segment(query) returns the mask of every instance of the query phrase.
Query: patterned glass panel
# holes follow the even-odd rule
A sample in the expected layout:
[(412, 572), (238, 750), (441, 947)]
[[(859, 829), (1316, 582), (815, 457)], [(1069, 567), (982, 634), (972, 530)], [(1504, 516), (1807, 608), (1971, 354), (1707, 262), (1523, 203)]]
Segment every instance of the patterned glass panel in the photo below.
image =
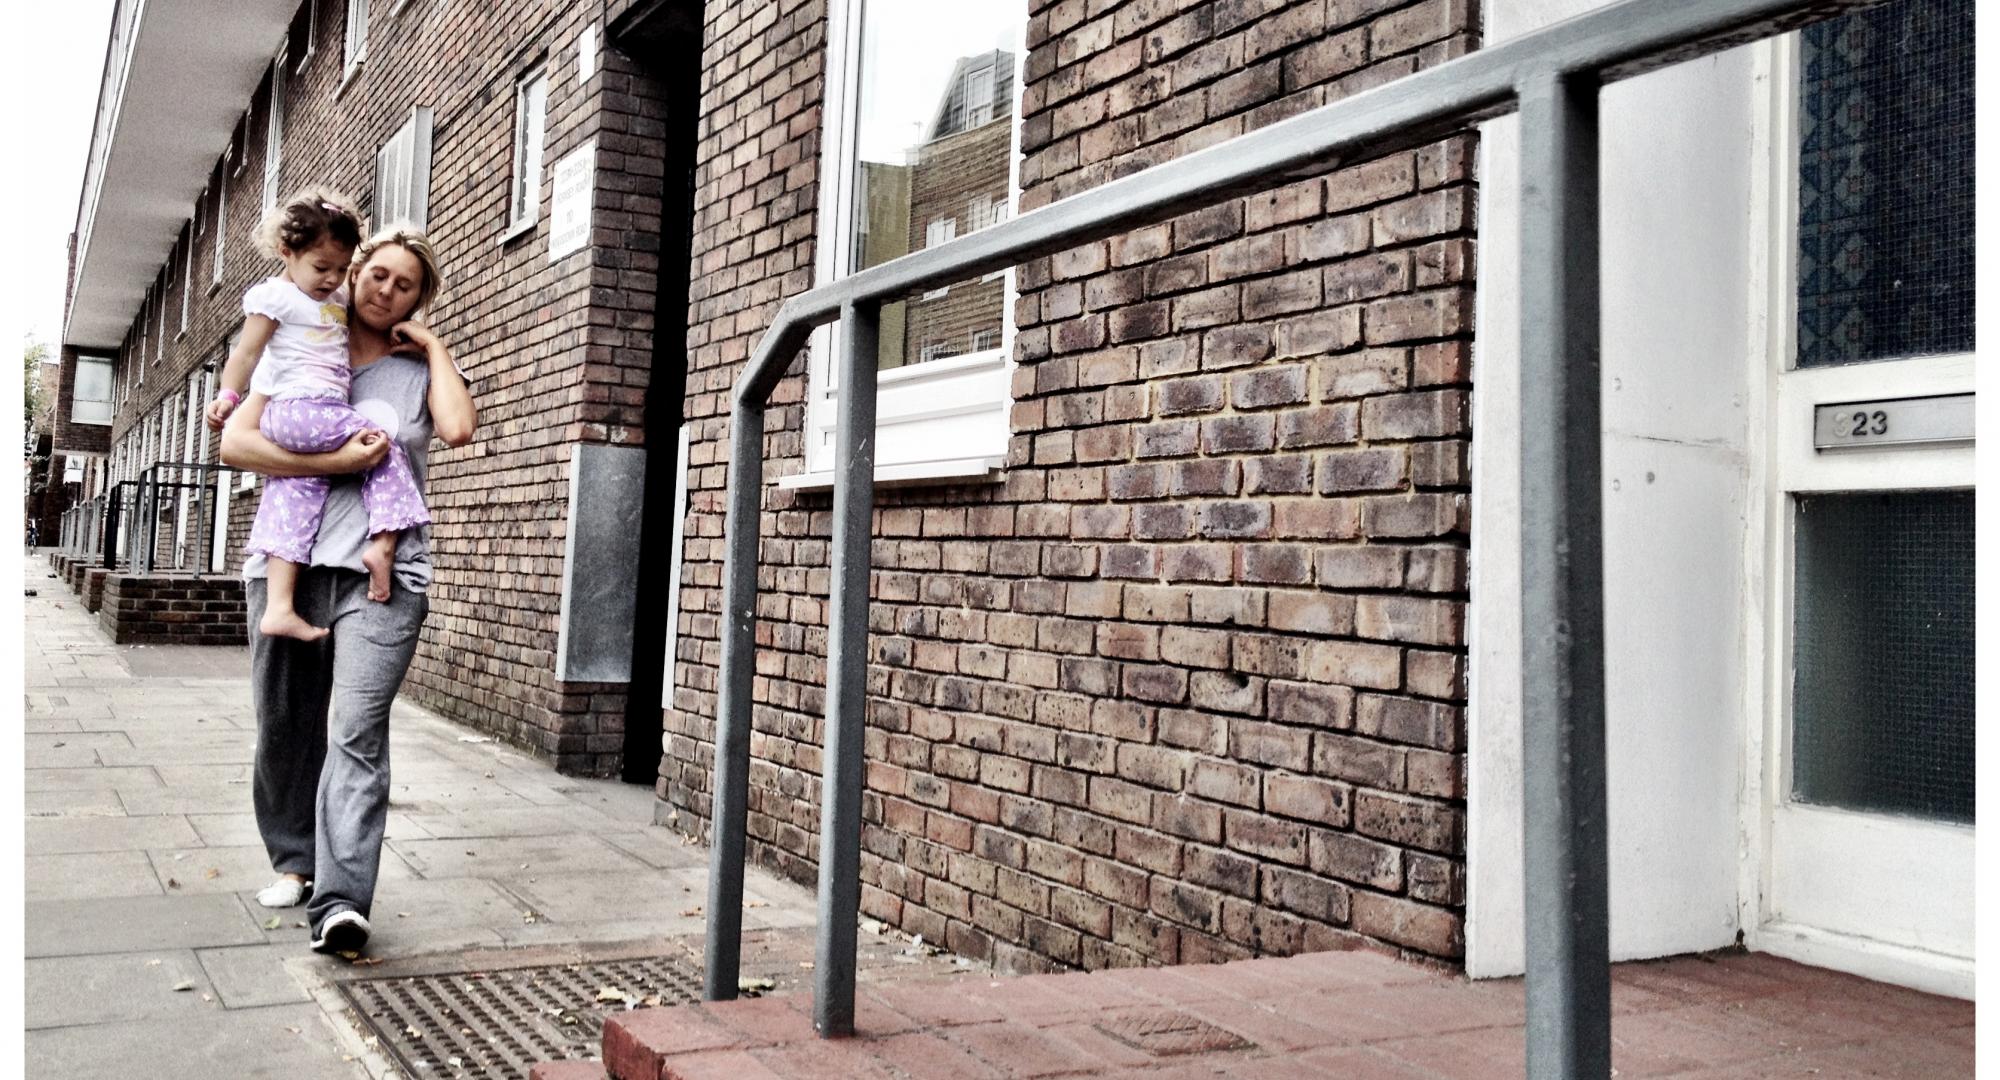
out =
[(1793, 734), (1793, 796), (1801, 802), (1970, 823), (1974, 813), (1974, 495), (1970, 492), (1903, 492), (1799, 496), (1797, 500)]
[(1801, 48), (1797, 365), (1810, 368), (1908, 356), (1969, 352), (1973, 347), (1974, 260), (1973, 0), (1897, 0), (1805, 29)]

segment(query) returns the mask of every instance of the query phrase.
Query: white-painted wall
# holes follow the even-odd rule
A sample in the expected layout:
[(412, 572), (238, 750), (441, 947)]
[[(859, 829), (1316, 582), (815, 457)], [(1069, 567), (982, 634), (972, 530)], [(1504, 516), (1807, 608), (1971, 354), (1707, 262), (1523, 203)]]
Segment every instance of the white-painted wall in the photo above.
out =
[[(1612, 953), (1622, 959), (1696, 951), (1734, 943), (1739, 925), (1739, 854), (1747, 701), (1757, 678), (1744, 599), (1759, 571), (1747, 554), (1751, 490), (1747, 453), (1749, 376), (1764, 361), (1753, 353), (1750, 250), (1753, 83), (1750, 51), (1741, 49), (1613, 86), (1604, 95), (1602, 113), (1602, 222), (1608, 748)], [(1480, 268), (1475, 356), (1467, 969), (1475, 978), (1519, 973), (1522, 963), (1518, 449), (1518, 135), (1512, 118), (1487, 124), (1481, 142)], [(1486, 40), (1496, 43), (1598, 5), (1584, 0), (1488, 4)]]

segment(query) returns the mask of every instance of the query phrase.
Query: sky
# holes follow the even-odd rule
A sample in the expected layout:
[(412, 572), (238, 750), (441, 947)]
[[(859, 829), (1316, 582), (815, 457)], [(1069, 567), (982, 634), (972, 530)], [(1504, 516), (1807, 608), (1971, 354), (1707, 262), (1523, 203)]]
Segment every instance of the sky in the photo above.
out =
[(14, 341), (24, 332), (55, 346), (61, 335), (67, 265), (67, 238), (74, 225), (102, 74), (112, 8), (111, 0), (66, 0), (62, 3), (9, 5), (5, 37), (17, 43), (33, 42), (33, 46), (11, 50), (8, 79), (16, 81), (8, 100), (35, 103), (34, 108), (8, 108), (9, 146), (32, 150), (12, 159), (5, 207), (13, 217), (8, 274), (14, 278), (4, 319)]
[[(1019, 0), (957, 0), (947, 9), (930, 0), (867, 0), (863, 29), (862, 97), (865, 120), (858, 134), (858, 151), (863, 161), (903, 162), (905, 151), (921, 142), (922, 128), (932, 118), (957, 59), (999, 49), (1018, 52), (1021, 23)], [(950, 19), (939, 19), (939, 10), (951, 11)]]

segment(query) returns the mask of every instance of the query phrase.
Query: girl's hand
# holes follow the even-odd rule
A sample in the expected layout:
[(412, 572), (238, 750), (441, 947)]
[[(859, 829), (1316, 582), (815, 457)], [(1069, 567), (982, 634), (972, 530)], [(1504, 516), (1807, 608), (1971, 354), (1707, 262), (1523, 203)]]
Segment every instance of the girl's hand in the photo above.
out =
[(217, 398), (208, 405), (205, 414), (206, 424), (211, 431), (221, 431), (229, 415), (235, 410), (236, 402), (227, 398)]
[(429, 328), (414, 320), (407, 320), (392, 327), (390, 332), (392, 341), (396, 342), (395, 352), (406, 352), (427, 353), (441, 341)]

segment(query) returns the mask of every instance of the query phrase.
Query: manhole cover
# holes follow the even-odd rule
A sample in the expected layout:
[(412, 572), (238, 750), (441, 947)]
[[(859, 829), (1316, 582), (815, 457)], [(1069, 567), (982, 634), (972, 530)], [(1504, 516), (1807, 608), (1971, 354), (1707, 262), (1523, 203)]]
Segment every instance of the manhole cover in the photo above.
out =
[(1249, 1048), (1255, 1045), (1233, 1033), (1184, 1013), (1142, 1013), (1113, 1018), (1094, 1025), (1103, 1033), (1138, 1049), (1160, 1056), (1201, 1053)]
[(410, 1077), (471, 1077), (524, 1080), (537, 1062), (598, 1057), (605, 1015), (628, 1008), (628, 1003), (668, 1005), (696, 1002), (700, 997), (700, 974), (684, 961), (664, 957), (476, 972), (355, 980), (339, 984), (340, 991)]

